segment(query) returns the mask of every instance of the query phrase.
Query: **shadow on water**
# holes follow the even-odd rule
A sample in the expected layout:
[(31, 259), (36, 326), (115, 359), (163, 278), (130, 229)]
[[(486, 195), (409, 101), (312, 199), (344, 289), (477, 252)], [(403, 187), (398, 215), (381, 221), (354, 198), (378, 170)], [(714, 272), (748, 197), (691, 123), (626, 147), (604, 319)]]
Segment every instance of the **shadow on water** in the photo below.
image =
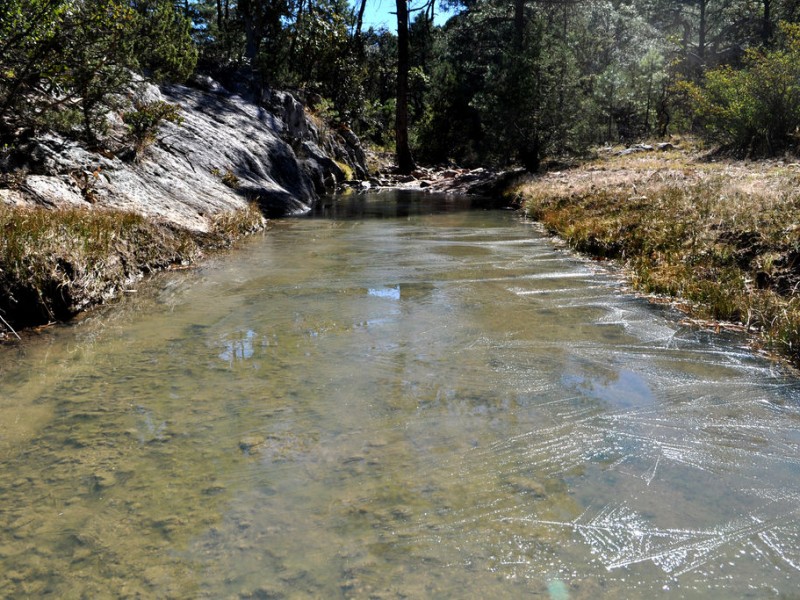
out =
[(323, 198), (308, 216), (315, 218), (342, 220), (367, 219), (386, 219), (403, 218), (475, 210), (484, 210), (498, 208), (497, 201), (485, 197), (435, 193), (424, 193), (408, 190), (389, 190), (376, 193), (353, 193), (344, 195), (330, 196)]
[(121, 307), (45, 333), (16, 349), (0, 348), (0, 598), (484, 598), (607, 599), (790, 597), (800, 585), (800, 385), (728, 337), (699, 335), (637, 299), (624, 295), (603, 267), (559, 249), (516, 215), (453, 196), (383, 193), (333, 199), (312, 218), (290, 219), (198, 269), (144, 284)]

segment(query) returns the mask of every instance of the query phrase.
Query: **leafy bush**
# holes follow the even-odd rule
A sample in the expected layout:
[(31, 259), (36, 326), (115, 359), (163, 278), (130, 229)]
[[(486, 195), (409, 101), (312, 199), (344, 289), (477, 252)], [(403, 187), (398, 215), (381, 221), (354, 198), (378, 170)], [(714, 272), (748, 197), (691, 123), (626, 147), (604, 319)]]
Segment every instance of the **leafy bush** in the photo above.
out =
[(781, 24), (784, 41), (778, 49), (771, 51), (751, 49), (747, 51), (743, 69), (737, 70), (726, 66), (707, 72), (702, 88), (690, 85), (690, 91), (695, 103), (695, 109), (704, 127), (705, 136), (710, 140), (736, 152), (769, 155), (782, 151), (794, 143), (800, 124), (800, 25)]
[(128, 128), (130, 137), (133, 143), (136, 156), (141, 155), (156, 139), (157, 132), (164, 121), (180, 124), (182, 120), (179, 106), (162, 101), (153, 101), (145, 103), (134, 103), (134, 110), (123, 114), (123, 119)]

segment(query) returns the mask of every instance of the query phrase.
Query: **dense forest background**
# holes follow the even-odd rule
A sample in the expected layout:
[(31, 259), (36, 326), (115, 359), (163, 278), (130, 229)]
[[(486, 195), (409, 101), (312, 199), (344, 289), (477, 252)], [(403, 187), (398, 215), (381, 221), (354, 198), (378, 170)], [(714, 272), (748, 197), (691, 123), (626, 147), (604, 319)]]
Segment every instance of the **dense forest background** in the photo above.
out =
[[(379, 148), (396, 149), (402, 169), (415, 163), (501, 166), (516, 163), (535, 171), (545, 158), (583, 154), (591, 145), (635, 141), (693, 131), (735, 154), (770, 155), (794, 149), (800, 125), (800, 26), (800, 0), (443, 0), (446, 5), (397, 0), (397, 33), (362, 27), (364, 0), (244, 0), (5, 0), (0, 8), (0, 146), (5, 154), (26, 138), (49, 129), (101, 146), (106, 116), (139, 74), (155, 82), (183, 82), (199, 71), (230, 85), (243, 82), (251, 89), (280, 88), (293, 90), (322, 118), (353, 131)], [(122, 115), (133, 132), (143, 137), (164, 118), (177, 118), (168, 106), (142, 104)], [(444, 26), (434, 26), (434, 11), (445, 8), (455, 14)]]

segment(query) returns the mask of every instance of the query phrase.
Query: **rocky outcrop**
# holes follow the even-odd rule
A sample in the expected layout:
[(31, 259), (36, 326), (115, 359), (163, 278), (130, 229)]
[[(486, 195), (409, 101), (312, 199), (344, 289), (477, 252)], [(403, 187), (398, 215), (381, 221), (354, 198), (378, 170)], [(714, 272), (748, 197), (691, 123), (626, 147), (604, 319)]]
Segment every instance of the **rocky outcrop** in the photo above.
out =
[[(208, 78), (197, 78), (191, 86), (158, 87), (142, 84), (137, 91), (140, 102), (161, 100), (180, 105), (181, 124), (164, 123), (155, 142), (138, 161), (123, 152), (95, 151), (51, 133), (37, 138), (26, 150), (26, 175), (16, 195), (5, 191), (0, 200), (55, 206), (93, 205), (134, 212), (195, 231), (208, 231), (211, 217), (242, 208), (249, 202), (256, 202), (269, 217), (307, 212), (319, 196), (332, 190), (346, 178), (344, 165), (356, 175), (365, 175), (363, 153), (354, 134), (321, 129), (307, 113), (303, 105), (289, 93), (268, 91), (256, 102), (228, 91)], [(112, 138), (120, 142), (125, 130), (120, 115), (110, 115)]]

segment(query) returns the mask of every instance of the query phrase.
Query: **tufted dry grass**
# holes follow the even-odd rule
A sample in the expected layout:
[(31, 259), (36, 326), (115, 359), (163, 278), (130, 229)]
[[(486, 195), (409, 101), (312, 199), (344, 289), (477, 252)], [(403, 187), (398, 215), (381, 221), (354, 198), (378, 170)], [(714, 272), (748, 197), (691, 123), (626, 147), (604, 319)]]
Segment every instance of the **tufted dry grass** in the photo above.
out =
[(527, 214), (579, 250), (597, 256), (623, 261), (634, 288), (644, 293), (672, 299), (677, 306), (695, 318), (717, 327), (732, 323), (754, 334), (758, 345), (800, 364), (800, 164), (791, 160), (748, 162), (710, 159), (691, 149), (620, 156), (610, 151), (579, 167), (534, 178), (512, 190)]
[(246, 210), (219, 216), (213, 222), (209, 233), (200, 234), (148, 219), (136, 214), (86, 208), (56, 209), (21, 207), (0, 204), (0, 314), (14, 327), (66, 319), (91, 306), (104, 302), (116, 296), (137, 279), (148, 273), (176, 265), (185, 265), (196, 261), (205, 251), (226, 247), (244, 234), (263, 228), (266, 222), (258, 209), (252, 205)]

